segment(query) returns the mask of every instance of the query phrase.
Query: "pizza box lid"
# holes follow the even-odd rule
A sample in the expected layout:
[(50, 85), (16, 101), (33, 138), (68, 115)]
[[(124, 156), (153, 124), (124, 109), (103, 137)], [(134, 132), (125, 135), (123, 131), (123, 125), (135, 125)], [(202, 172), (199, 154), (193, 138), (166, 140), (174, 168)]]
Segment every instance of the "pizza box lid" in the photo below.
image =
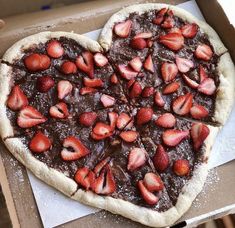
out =
[[(86, 2), (51, 10), (8, 17), (4, 18), (5, 26), (1, 29), (0, 40), (0, 56), (15, 42), (20, 39), (31, 34), (47, 30), (54, 30), (72, 31), (82, 34), (102, 27), (110, 16), (122, 7), (136, 3), (134, 0), (125, 0), (117, 1), (102, 0), (98, 1), (92, 1)], [(10, 154), (2, 143), (0, 145), (0, 179), (7, 203), (11, 219), (14, 227), (42, 227), (42, 225), (35, 201), (25, 168), (17, 161)], [(235, 160), (216, 168), (216, 176), (209, 179), (204, 191), (198, 196), (194, 204), (198, 204), (196, 207), (192, 207), (179, 221), (178, 227), (182, 227), (187, 224), (196, 225), (200, 224), (210, 219), (220, 217), (223, 215), (235, 212), (235, 175), (230, 174), (234, 172)], [(228, 48), (233, 59), (235, 62), (235, 32), (226, 15), (216, 0), (208, 1), (198, 0), (196, 1), (208, 23), (217, 31), (225, 45)], [(98, 227), (121, 227), (125, 226), (130, 227), (144, 227), (141, 225), (133, 222), (120, 216), (115, 216), (109, 213), (103, 211), (90, 215), (68, 223), (62, 227), (94, 227), (94, 223)], [(173, 4), (178, 4), (186, 1), (183, 0), (170, 0), (166, 3)], [(139, 4), (146, 1), (138, 0)], [(26, 211), (30, 216), (25, 216)], [(150, 2), (161, 2), (157, 0)]]

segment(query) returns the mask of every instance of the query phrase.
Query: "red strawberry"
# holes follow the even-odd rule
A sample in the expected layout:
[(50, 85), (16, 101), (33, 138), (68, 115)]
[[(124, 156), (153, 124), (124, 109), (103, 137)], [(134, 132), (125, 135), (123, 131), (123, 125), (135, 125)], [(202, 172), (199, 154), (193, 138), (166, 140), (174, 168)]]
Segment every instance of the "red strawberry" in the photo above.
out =
[(138, 168), (144, 165), (146, 161), (146, 151), (144, 149), (140, 148), (135, 148), (131, 150), (128, 156), (128, 163), (127, 168), (129, 171), (133, 171)]
[(118, 129), (122, 130), (120, 129), (122, 129), (131, 123), (131, 119), (132, 119), (129, 115), (125, 113), (121, 113), (118, 118), (117, 121), (116, 125)]
[(155, 94), (154, 101), (157, 106), (162, 107), (165, 105), (165, 101), (164, 101), (160, 92), (158, 90)]
[(146, 202), (147, 204), (152, 205), (156, 204), (158, 202), (159, 198), (149, 191), (145, 186), (142, 180), (140, 180), (139, 182), (138, 180), (138, 185), (141, 195)]
[(147, 47), (151, 48), (153, 44), (153, 41), (150, 39), (148, 39), (147, 42)]
[(136, 118), (137, 118), (137, 124), (140, 125), (144, 124), (148, 122), (152, 119), (153, 113), (153, 112), (152, 108), (145, 108), (143, 107), (138, 110)]
[(27, 106), (22, 109), (21, 110), (18, 115), (17, 120), (17, 124), (22, 128), (29, 128), (45, 122), (47, 120), (41, 113), (31, 106)]
[(168, 130), (164, 131), (164, 132), (162, 136), (163, 142), (168, 146), (175, 146), (179, 144), (182, 140), (189, 136), (189, 131), (187, 130), (182, 130), (170, 129), (172, 130)]
[(126, 142), (132, 142), (136, 141), (136, 140), (138, 136), (138, 132), (134, 131), (124, 131), (120, 133), (120, 137)]
[(132, 59), (129, 63), (129, 64), (133, 69), (134, 71), (139, 72), (140, 71), (142, 67), (142, 63), (140, 57), (136, 57)]
[(204, 94), (209, 95), (213, 95), (215, 93), (216, 89), (215, 83), (213, 79), (211, 78), (207, 78), (203, 80), (198, 87), (198, 91)]
[(137, 39), (132, 39), (130, 43), (130, 46), (134, 49), (141, 50), (147, 47), (147, 43), (145, 39), (141, 38), (135, 38)]
[(166, 170), (168, 168), (169, 164), (169, 157), (162, 145), (158, 145), (156, 152), (153, 158), (153, 162), (155, 167), (157, 171), (162, 172)]
[(177, 33), (182, 34), (180, 29), (176, 27), (172, 28), (169, 30), (169, 33)]
[(109, 135), (110, 132), (112, 132), (112, 128), (108, 125), (101, 122), (98, 122), (93, 129), (93, 133), (97, 135), (104, 136)]
[(107, 133), (109, 134), (101, 135), (96, 134), (93, 132), (91, 132), (91, 135), (92, 139), (97, 140), (97, 141), (102, 140), (109, 137), (114, 133), (112, 132)]
[(166, 62), (162, 64), (161, 69), (161, 73), (164, 81), (167, 82), (174, 80), (178, 72), (178, 69), (175, 63), (170, 63)]
[(166, 114), (161, 114), (163, 115), (159, 116), (155, 123), (158, 126), (165, 128), (171, 128), (175, 126), (176, 122), (176, 118), (170, 113), (164, 113)]
[(63, 102), (61, 102), (59, 103), (54, 106), (50, 107), (50, 108), (49, 112), (51, 116), (55, 118), (62, 119), (67, 118), (69, 115), (68, 109), (66, 104)]
[(49, 68), (51, 61), (50, 63), (50, 59), (47, 55), (34, 53), (29, 55), (24, 59), (24, 63), (27, 69), (33, 72), (39, 71), (41, 70), (45, 70)]
[(76, 60), (76, 64), (78, 69), (86, 73), (90, 78), (94, 78), (94, 61), (93, 57), (94, 58), (92, 53), (88, 51), (86, 51), (81, 54), (83, 55), (78, 56)]
[(113, 84), (117, 84), (118, 83), (118, 79), (116, 74), (114, 74), (116, 73), (112, 74), (110, 78), (110, 82)]
[(168, 34), (160, 36), (160, 38), (159, 42), (163, 44), (165, 46), (172, 50), (177, 51), (181, 49), (183, 47), (184, 43), (184, 38), (181, 34), (177, 33), (168, 33)]
[(96, 66), (101, 67), (105, 66), (108, 62), (108, 60), (104, 55), (100, 53), (96, 53), (94, 56), (94, 61), (96, 65)]
[(53, 58), (59, 58), (64, 54), (64, 50), (60, 42), (56, 41), (57, 40), (54, 40), (50, 41), (47, 45), (47, 49), (46, 47), (47, 53), (48, 55)]
[(191, 67), (192, 68), (194, 67), (194, 63), (189, 59), (183, 58), (177, 56), (176, 59), (176, 64), (178, 68), (179, 71), (183, 73), (185, 73), (189, 71)]
[(41, 153), (46, 151), (50, 148), (52, 144), (50, 139), (40, 131), (38, 131), (34, 136), (30, 142), (29, 147), (31, 151), (37, 153)]
[(14, 86), (9, 96), (7, 101), (7, 105), (10, 109), (14, 111), (19, 110), (23, 108), (28, 105), (28, 100), (26, 96), (19, 86), (17, 85), (15, 86)]
[(191, 79), (187, 76), (184, 74), (182, 76), (187, 85), (194, 89), (198, 88), (199, 84), (195, 81)]
[(103, 82), (101, 79), (97, 78), (92, 79), (85, 77), (84, 76), (83, 81), (84, 85), (87, 87), (95, 88), (98, 87), (102, 87), (104, 83)]
[(198, 25), (194, 23), (190, 24), (186, 24), (180, 28), (183, 36), (186, 38), (192, 38), (196, 36), (198, 29)]
[(190, 93), (185, 94), (187, 95), (182, 95), (177, 98), (173, 101), (173, 103), (172, 107), (174, 112), (179, 115), (185, 115), (189, 113), (192, 106), (193, 100), (193, 95)]
[(77, 170), (74, 178), (76, 182), (82, 186), (87, 190), (91, 188), (92, 185), (95, 180), (95, 176), (94, 172), (93, 172), (86, 167), (82, 167), (84, 168), (80, 168)]
[(73, 74), (77, 72), (77, 68), (75, 64), (76, 63), (74, 63), (70, 61), (65, 61), (61, 66), (61, 71), (65, 74)]
[(131, 98), (135, 98), (140, 96), (142, 92), (142, 88), (140, 83), (137, 81), (135, 81), (132, 85), (129, 92), (129, 97)]
[(144, 68), (148, 71), (152, 73), (154, 73), (154, 67), (151, 55), (148, 55), (148, 56), (145, 61), (144, 64)]
[(40, 70), (45, 70), (49, 68), (51, 63), (51, 61), (49, 57), (47, 55), (41, 54), (40, 57)]
[(202, 105), (194, 104), (192, 108), (190, 109), (190, 113), (193, 118), (196, 119), (201, 119), (207, 117), (209, 113), (207, 109), (203, 106)]
[(209, 46), (205, 44), (201, 44), (200, 46), (199, 44), (195, 51), (195, 55), (198, 59), (202, 59), (203, 60), (208, 61), (212, 58), (213, 52), (210, 46)]
[(162, 8), (164, 9), (159, 10), (156, 15), (156, 18), (153, 19), (153, 23), (159, 25), (163, 22), (164, 18), (165, 15), (168, 9), (166, 8)]
[(122, 77), (128, 80), (134, 79), (138, 74), (137, 72), (133, 70), (128, 66), (122, 65), (118, 65), (117, 67)]
[(190, 170), (190, 165), (188, 161), (189, 160), (182, 159), (178, 159), (180, 160), (176, 160), (173, 165), (173, 171), (174, 171), (176, 175), (181, 176), (185, 176), (189, 174)]
[[(64, 147), (62, 151), (61, 152), (61, 156), (63, 160), (68, 161), (72, 161), (77, 160), (85, 156), (90, 153), (89, 149), (83, 145), (83, 143), (77, 138), (73, 136), (68, 136), (68, 137), (64, 139), (63, 143), (63, 147)], [(72, 148), (72, 152), (71, 150)]]
[(49, 91), (54, 85), (55, 83), (51, 76), (47, 75), (43, 76), (37, 78), (36, 86), (39, 92), (45, 93)]
[(84, 126), (88, 127), (92, 126), (95, 122), (97, 118), (97, 113), (95, 112), (85, 112), (83, 113), (79, 116), (79, 120), (78, 120), (80, 124), (84, 125)]
[(161, 25), (161, 27), (166, 28), (164, 29), (169, 29), (174, 27), (175, 23), (174, 18), (171, 16), (167, 16), (164, 21)]
[(104, 94), (103, 93), (100, 99), (104, 107), (110, 107), (114, 105), (116, 101), (114, 97)]
[(164, 185), (160, 177), (161, 176), (155, 175), (157, 174), (150, 172), (152, 173), (146, 173), (143, 180), (145, 186), (150, 192), (159, 191), (163, 190), (164, 186)]
[(108, 114), (110, 122), (110, 126), (112, 130), (112, 132), (115, 128), (118, 118), (118, 114), (115, 112), (109, 112)]
[(199, 149), (209, 134), (210, 132), (209, 128), (204, 124), (200, 123), (195, 123), (192, 125), (191, 132), (190, 131), (191, 135), (194, 145), (194, 148), (196, 151), (199, 150)]
[(199, 67), (200, 82), (201, 83), (204, 79), (208, 78), (208, 76), (205, 70), (201, 64)]
[(117, 36), (124, 38), (128, 37), (130, 33), (132, 22), (131, 20), (127, 20), (127, 21), (122, 22), (115, 25), (114, 27), (114, 31)]
[(154, 88), (152, 87), (145, 87), (142, 92), (141, 96), (145, 98), (147, 98), (153, 95), (154, 93)]
[(87, 87), (82, 87), (79, 91), (80, 95), (84, 95), (92, 93), (95, 93), (97, 90), (95, 88)]
[(151, 32), (142, 32), (137, 34), (132, 38), (135, 39), (141, 38), (146, 39), (151, 38), (153, 35)]
[(101, 161), (95, 166), (94, 171), (94, 172), (96, 176), (100, 174), (101, 170), (110, 162), (110, 157), (107, 157)]
[(176, 92), (180, 87), (180, 83), (178, 82), (173, 82), (169, 84), (163, 89), (163, 94), (170, 94)]
[(60, 81), (59, 82), (57, 86), (58, 96), (58, 97), (60, 100), (64, 99), (67, 95), (71, 93), (73, 88), (72, 84), (68, 81), (66, 80), (62, 80)]

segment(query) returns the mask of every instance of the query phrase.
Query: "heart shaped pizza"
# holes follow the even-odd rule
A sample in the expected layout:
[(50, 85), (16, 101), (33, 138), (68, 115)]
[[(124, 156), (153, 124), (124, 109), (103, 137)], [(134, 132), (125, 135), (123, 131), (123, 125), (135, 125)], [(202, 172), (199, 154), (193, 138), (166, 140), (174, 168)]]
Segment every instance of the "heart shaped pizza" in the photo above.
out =
[(128, 7), (114, 14), (105, 25), (97, 42), (77, 34), (65, 32), (44, 32), (27, 37), (14, 44), (4, 55), (0, 68), (0, 119), (1, 123), (0, 134), (10, 152), (39, 178), (75, 200), (116, 213), (149, 226), (160, 227), (172, 225), (186, 212), (197, 195), (201, 191), (207, 175), (207, 161), (217, 132), (226, 123), (234, 101), (235, 70), (228, 52), (213, 29), (205, 23), (198, 20), (185, 11), (173, 6), (161, 4), (143, 4)]

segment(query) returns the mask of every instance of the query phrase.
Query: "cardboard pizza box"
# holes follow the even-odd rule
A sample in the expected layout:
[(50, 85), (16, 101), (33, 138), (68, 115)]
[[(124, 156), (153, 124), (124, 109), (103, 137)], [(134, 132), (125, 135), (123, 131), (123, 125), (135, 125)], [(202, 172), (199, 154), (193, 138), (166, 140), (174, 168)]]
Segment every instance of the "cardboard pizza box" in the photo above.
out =
[[(5, 22), (5, 26), (0, 31), (0, 56), (15, 42), (20, 39), (31, 34), (47, 30), (54, 30), (72, 31), (82, 34), (102, 27), (111, 15), (125, 6), (137, 3), (133, 0), (123, 0), (119, 1), (101, 0), (99, 1), (89, 1), (52, 10), (25, 14), (3, 18)], [(0, 180), (6, 199), (13, 227), (22, 227), (26, 228), (37, 227), (43, 227), (25, 168), (10, 154), (2, 143), (0, 143)], [(220, 217), (226, 214), (235, 213), (235, 174), (234, 176), (235, 161), (230, 162), (215, 169), (216, 175), (209, 178), (203, 192), (199, 195), (194, 203), (196, 206), (191, 208), (178, 222), (176, 227), (191, 226), (200, 224), (208, 220)], [(206, 1), (196, 0), (207, 22), (216, 30), (235, 61), (235, 32), (224, 12), (216, 0)], [(144, 227), (141, 225), (119, 216), (113, 215), (107, 212), (102, 211), (97, 213), (84, 217), (68, 223), (60, 227), (70, 228), (75, 227), (84, 228), (97, 227)], [(186, 1), (183, 0), (168, 0), (167, 3), (172, 4), (178, 4)], [(146, 2), (143, 0), (139, 0), (138, 3)], [(150, 2), (164, 2), (156, 0)]]

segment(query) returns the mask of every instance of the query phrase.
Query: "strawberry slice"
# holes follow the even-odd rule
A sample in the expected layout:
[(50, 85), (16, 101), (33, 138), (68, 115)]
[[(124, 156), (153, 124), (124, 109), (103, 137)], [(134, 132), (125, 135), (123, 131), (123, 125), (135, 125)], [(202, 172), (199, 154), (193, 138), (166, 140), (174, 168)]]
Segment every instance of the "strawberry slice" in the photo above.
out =
[(52, 144), (50, 139), (40, 131), (38, 131), (34, 136), (30, 142), (29, 147), (32, 152), (37, 153), (41, 153), (46, 151), (50, 148)]
[(109, 158), (111, 157), (107, 157), (101, 161), (95, 166), (94, 171), (94, 172), (96, 176), (99, 175), (100, 175), (101, 170), (109, 163), (111, 159)]
[(195, 123), (192, 125), (191, 132), (191, 136), (194, 144), (194, 148), (197, 152), (209, 134), (210, 132), (209, 128), (204, 124), (200, 123)]
[(192, 68), (194, 67), (194, 63), (191, 60), (183, 58), (177, 56), (176, 59), (176, 64), (178, 68), (178, 69), (181, 73), (185, 73), (189, 71), (191, 67)]
[(164, 9), (159, 10), (156, 15), (156, 18), (153, 19), (153, 23), (157, 25), (159, 25), (163, 22), (164, 18), (165, 15), (168, 10), (167, 8), (162, 8)]
[(200, 64), (199, 69), (200, 83), (205, 79), (208, 78), (208, 75), (202, 65), (201, 66)]
[(138, 132), (134, 131), (124, 131), (120, 133), (120, 137), (126, 142), (132, 142), (136, 141), (136, 140), (138, 136)]
[(83, 80), (84, 85), (87, 87), (95, 88), (98, 87), (103, 87), (104, 82), (100, 79), (98, 78), (91, 79), (86, 77), (84, 77)]
[(154, 101), (157, 106), (162, 107), (165, 105), (165, 101), (164, 101), (160, 92), (158, 90), (155, 94)]
[(47, 45), (46, 50), (48, 55), (53, 58), (61, 58), (59, 57), (63, 56), (64, 52), (64, 48), (62, 47), (61, 43), (55, 40), (50, 41)]
[(153, 158), (153, 162), (155, 167), (157, 171), (162, 172), (166, 170), (168, 168), (169, 164), (169, 157), (162, 145), (158, 145), (156, 152)]
[(118, 79), (116, 74), (114, 74), (116, 73), (112, 74), (110, 78), (110, 82), (115, 85), (118, 83)]
[(215, 93), (216, 89), (215, 83), (213, 79), (211, 78), (207, 78), (203, 80), (198, 87), (198, 91), (204, 94), (209, 95), (213, 95)]
[(180, 28), (181, 31), (183, 36), (186, 38), (191, 38), (195, 37), (198, 31), (198, 25), (194, 23), (190, 24), (186, 24)]
[(76, 62), (77, 68), (87, 74), (90, 78), (94, 78), (94, 59), (93, 55), (90, 51), (86, 51), (81, 54), (83, 55), (78, 56), (76, 60)]
[(151, 108), (147, 108), (143, 107), (139, 109), (136, 116), (138, 126), (139, 125), (140, 125), (148, 123), (152, 118), (153, 114), (153, 109)]
[(38, 91), (42, 93), (48, 92), (54, 85), (55, 83), (52, 77), (48, 75), (45, 75), (37, 78), (36, 86)]
[(171, 128), (175, 126), (176, 122), (176, 118), (170, 113), (167, 113), (163, 114), (160, 116), (158, 118), (155, 122), (156, 125), (164, 128)]
[(130, 46), (134, 49), (141, 50), (147, 47), (147, 41), (145, 39), (141, 38), (135, 38), (137, 39), (132, 39), (130, 43)]
[(145, 98), (147, 98), (153, 95), (154, 93), (154, 87), (145, 87), (142, 92), (141, 96)]
[(93, 132), (91, 132), (91, 135), (92, 139), (97, 140), (97, 141), (102, 140), (109, 137), (114, 133), (112, 132), (107, 133), (109, 134), (101, 135), (96, 134)]
[(78, 120), (80, 124), (82, 124), (84, 126), (88, 127), (92, 126), (95, 122), (98, 116), (96, 112), (86, 112), (82, 113), (79, 117), (79, 120)]
[(135, 39), (141, 38), (146, 39), (151, 38), (153, 35), (151, 32), (142, 32), (137, 34), (132, 38)]
[(79, 90), (80, 95), (85, 95), (97, 92), (97, 89), (89, 87), (84, 87)]
[(126, 66), (122, 64), (120, 65), (117, 66), (117, 67), (122, 77), (128, 80), (134, 79), (138, 74), (136, 71), (132, 70), (129, 66)]
[(190, 170), (190, 165), (188, 160), (184, 159), (178, 159), (180, 160), (176, 160), (173, 165), (173, 171), (174, 171), (176, 175), (181, 176), (187, 176), (189, 174)]
[(159, 198), (148, 190), (145, 186), (143, 181), (141, 179), (139, 182), (138, 180), (138, 185), (141, 195), (147, 204), (151, 205), (155, 205), (158, 202)]
[(184, 38), (181, 34), (177, 33), (168, 33), (168, 34), (160, 36), (160, 38), (159, 42), (163, 44), (165, 46), (174, 51), (178, 51), (179, 50), (183, 47), (184, 43)]
[(131, 126), (131, 125), (129, 126), (129, 123), (133, 125), (133, 122), (131, 120), (133, 119), (126, 113), (122, 112), (119, 116), (117, 120), (117, 123), (116, 124), (117, 128), (121, 130), (128, 125), (130, 128)]
[(167, 16), (164, 21), (161, 25), (162, 28), (169, 29), (174, 27), (175, 23), (175, 21), (173, 17), (171, 16)]
[(174, 80), (178, 72), (178, 69), (175, 63), (170, 63), (167, 62), (163, 63), (161, 67), (161, 71), (162, 77), (165, 82), (168, 82)]
[(140, 96), (142, 92), (142, 88), (141, 84), (137, 81), (135, 81), (132, 85), (130, 89), (129, 96), (131, 98), (135, 98)]
[(111, 131), (112, 133), (112, 128), (108, 125), (101, 122), (98, 122), (93, 129), (93, 132), (98, 135), (104, 136), (110, 133)]
[(73, 136), (68, 136), (68, 137), (64, 139), (63, 143), (63, 147), (64, 147), (61, 152), (61, 156), (63, 160), (68, 161), (72, 161), (77, 160), (85, 156), (90, 153), (89, 149), (85, 146), (83, 144), (79, 139)]
[(95, 176), (94, 172), (88, 169), (87, 167), (82, 167), (84, 168), (80, 168), (77, 170), (74, 178), (76, 182), (82, 186), (87, 190), (91, 188), (92, 185), (95, 180)]
[(195, 51), (195, 55), (198, 59), (202, 59), (203, 60), (208, 61), (212, 58), (213, 52), (210, 46), (209, 46), (205, 44), (201, 44), (200, 46), (199, 44)]
[(9, 96), (7, 101), (7, 105), (11, 110), (16, 111), (21, 109), (27, 106), (28, 104), (28, 100), (26, 96), (19, 86), (17, 85), (15, 86), (14, 86)]
[(131, 20), (127, 20), (127, 21), (122, 22), (115, 25), (114, 27), (114, 31), (116, 35), (122, 38), (125, 38), (129, 36), (131, 29), (132, 22)]
[(94, 61), (96, 65), (96, 66), (100, 67), (104, 67), (106, 64), (107, 66), (108, 60), (104, 55), (100, 53), (96, 53), (94, 56)]
[(190, 113), (193, 118), (196, 119), (201, 119), (207, 117), (209, 113), (207, 109), (203, 106), (202, 105), (194, 104), (192, 108), (190, 109)]
[(17, 123), (19, 127), (24, 128), (29, 128), (45, 122), (47, 120), (41, 113), (31, 106), (27, 106), (22, 109), (21, 110), (18, 115), (17, 119)]
[(174, 112), (179, 115), (185, 115), (189, 113), (192, 106), (193, 100), (193, 95), (190, 93), (188, 93), (185, 95), (180, 96), (173, 101), (173, 103), (172, 107)]
[(194, 89), (197, 89), (199, 85), (197, 82), (191, 79), (187, 76), (184, 74), (182, 76), (187, 85)]
[(180, 87), (180, 83), (178, 82), (173, 82), (169, 84), (163, 89), (163, 93), (164, 95), (173, 93), (177, 91)]
[(73, 88), (72, 84), (68, 81), (66, 80), (62, 80), (60, 81), (59, 82), (57, 86), (58, 96), (58, 97), (60, 100), (64, 99), (67, 95), (71, 93)]
[(62, 119), (67, 118), (69, 115), (68, 109), (66, 103), (62, 102), (59, 103), (54, 106), (50, 107), (50, 108), (49, 112), (51, 116), (55, 118)]
[(146, 161), (146, 151), (144, 149), (140, 148), (133, 148), (130, 152), (128, 156), (128, 163), (127, 168), (129, 171), (133, 171), (140, 167), (144, 165)]
[(139, 72), (140, 72), (140, 71), (142, 67), (142, 63), (140, 57), (136, 57), (132, 59), (129, 63), (129, 64), (133, 69), (134, 71)]
[(75, 74), (77, 72), (77, 68), (75, 64), (76, 63), (74, 63), (70, 61), (65, 61), (61, 66), (61, 72), (63, 72), (65, 74)]
[(110, 122), (110, 126), (112, 130), (112, 132), (115, 128), (118, 118), (118, 114), (115, 112), (109, 112), (108, 114)]
[(172, 147), (177, 145), (184, 139), (189, 136), (189, 131), (187, 130), (182, 130), (170, 129), (172, 130), (168, 130), (164, 131), (163, 135), (162, 136), (163, 141), (167, 146), (171, 146)]
[(151, 173), (146, 173), (143, 180), (144, 185), (150, 192), (159, 191), (163, 190), (164, 186), (164, 185), (160, 177), (161, 176), (159, 176), (154, 173), (150, 172)]
[(170, 33), (177, 33), (182, 34), (181, 30), (179, 28), (175, 27), (174, 27), (170, 29), (169, 32)]
[(148, 56), (145, 61), (144, 64), (144, 68), (148, 71), (152, 73), (154, 73), (154, 67), (151, 55), (148, 55)]
[(115, 104), (116, 100), (114, 97), (104, 94), (103, 93), (100, 99), (104, 107), (111, 107)]

